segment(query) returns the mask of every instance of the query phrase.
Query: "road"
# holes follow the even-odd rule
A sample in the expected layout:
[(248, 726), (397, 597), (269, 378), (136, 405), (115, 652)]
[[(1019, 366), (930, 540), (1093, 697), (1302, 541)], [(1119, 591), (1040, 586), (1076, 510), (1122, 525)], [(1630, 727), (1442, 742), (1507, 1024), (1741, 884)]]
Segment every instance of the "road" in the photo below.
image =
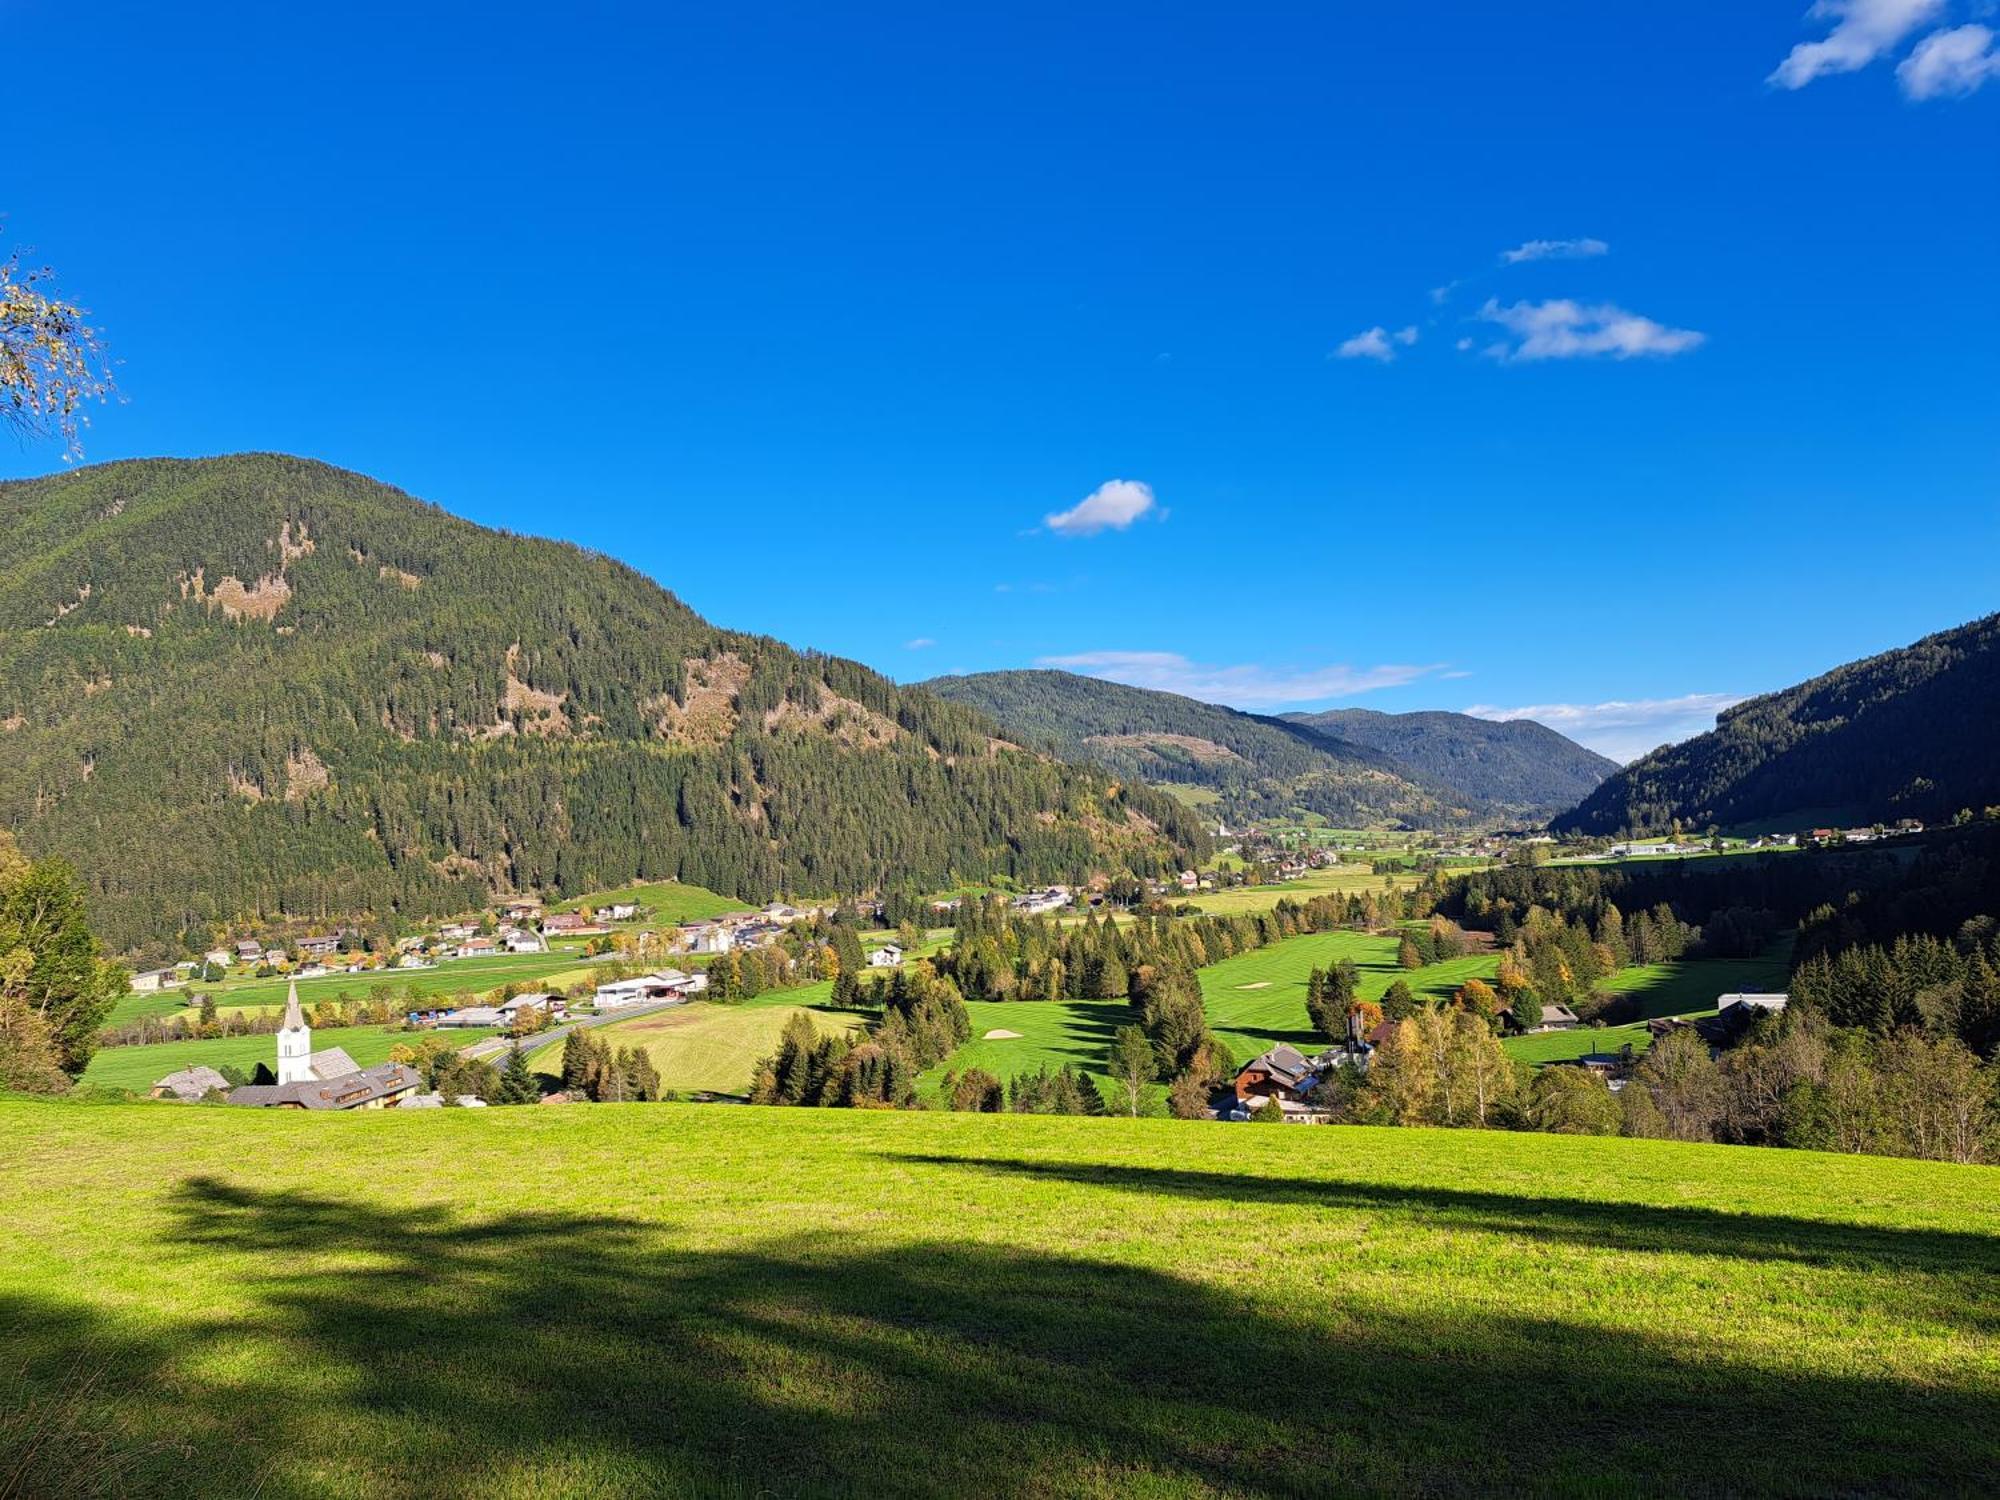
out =
[[(524, 1055), (531, 1055), (563, 1039), (572, 1032), (652, 1014), (684, 1005), (686, 1000), (670, 1000), (629, 1007), (600, 1015), (582, 1018), (519, 1039)], [(460, 1054), (467, 1059), (497, 1062), (504, 1058), (517, 1039), (505, 1036), (484, 1038), (460, 1049)]]

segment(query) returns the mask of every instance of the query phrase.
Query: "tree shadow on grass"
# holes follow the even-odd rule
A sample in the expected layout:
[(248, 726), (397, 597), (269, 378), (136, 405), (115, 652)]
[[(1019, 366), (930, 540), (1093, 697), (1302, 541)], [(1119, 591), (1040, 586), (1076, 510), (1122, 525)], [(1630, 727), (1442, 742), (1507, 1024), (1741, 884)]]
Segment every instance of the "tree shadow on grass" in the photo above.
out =
[(24, 1454), (26, 1428), (0, 1416), (0, 1494), (68, 1494), (382, 1495), (713, 1494), (1022, 1495), (1433, 1493), (1585, 1489), (1664, 1494), (1970, 1491), (1997, 1459), (1990, 1390), (1909, 1386), (1895, 1379), (1771, 1371), (1730, 1362), (1725, 1352), (1519, 1314), (1474, 1322), (1412, 1307), (1304, 1306), (1281, 1318), (1253, 1298), (1144, 1268), (938, 1239), (881, 1248), (823, 1234), (717, 1251), (677, 1250), (672, 1225), (549, 1213), (481, 1219), (196, 1179), (179, 1192), (171, 1232), (226, 1276), (231, 1299), (127, 1322), (45, 1293), (0, 1304), (0, 1348), (30, 1410), (70, 1409), (61, 1442)]
[(1954, 1319), (2000, 1334), (2000, 1237), (1969, 1232), (1856, 1225), (1783, 1216), (1470, 1189), (1295, 1178), (1172, 1168), (900, 1153), (894, 1161), (1016, 1176), (1042, 1181), (1208, 1201), (1229, 1212), (1257, 1206), (1295, 1206), (1416, 1216), (1439, 1225), (1639, 1253), (1684, 1253), (1886, 1272), (1940, 1279), (1953, 1288)]

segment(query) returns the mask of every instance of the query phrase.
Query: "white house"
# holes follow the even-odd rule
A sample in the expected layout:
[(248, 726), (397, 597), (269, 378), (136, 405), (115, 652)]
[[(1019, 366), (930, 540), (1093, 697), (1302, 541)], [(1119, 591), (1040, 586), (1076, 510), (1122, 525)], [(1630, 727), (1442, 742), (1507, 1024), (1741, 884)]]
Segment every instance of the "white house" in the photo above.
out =
[(179, 984), (182, 978), (176, 968), (165, 968), (134, 973), (130, 980), (130, 990), (134, 993), (151, 993)]
[(668, 969), (651, 974), (613, 982), (597, 988), (594, 999), (598, 1009), (618, 1009), (685, 999), (687, 995), (706, 988), (707, 976), (703, 974), (691, 976), (675, 969)]
[(711, 921), (698, 921), (679, 925), (679, 934), (687, 951), (698, 954), (720, 954), (730, 952), (736, 940), (733, 928)]
[(902, 964), (904, 952), (898, 944), (890, 943), (870, 952), (866, 957), (870, 968), (892, 968)]
[(608, 920), (614, 922), (624, 922), (638, 919), (640, 908), (636, 902), (618, 902), (599, 909), (598, 914), (600, 920)]

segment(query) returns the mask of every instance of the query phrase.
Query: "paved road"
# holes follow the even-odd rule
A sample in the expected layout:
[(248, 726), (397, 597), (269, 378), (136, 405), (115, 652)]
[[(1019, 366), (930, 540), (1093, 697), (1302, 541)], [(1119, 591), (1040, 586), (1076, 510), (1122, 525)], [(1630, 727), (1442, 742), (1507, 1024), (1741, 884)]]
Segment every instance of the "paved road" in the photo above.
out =
[[(596, 1016), (581, 1018), (521, 1039), (523, 1054), (529, 1056), (563, 1039), (572, 1032), (668, 1010), (685, 1004), (685, 1000), (670, 1000), (630, 1007)], [(514, 1038), (501, 1036), (482, 1039), (460, 1049), (461, 1056), (474, 1060), (497, 1061), (504, 1058), (514, 1043)]]

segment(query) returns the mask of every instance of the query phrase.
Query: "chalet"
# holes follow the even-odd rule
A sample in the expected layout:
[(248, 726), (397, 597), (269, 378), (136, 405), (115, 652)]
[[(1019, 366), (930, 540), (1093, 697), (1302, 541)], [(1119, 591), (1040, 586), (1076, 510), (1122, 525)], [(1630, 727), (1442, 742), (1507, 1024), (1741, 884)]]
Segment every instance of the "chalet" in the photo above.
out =
[(453, 942), (475, 935), (478, 931), (477, 924), (462, 922), (453, 922), (440, 925), (437, 931), (438, 941)]
[(235, 960), (244, 963), (254, 963), (262, 959), (263, 951), (261, 943), (251, 939), (237, 941), (234, 945)]
[(329, 971), (326, 965), (318, 962), (308, 962), (300, 965), (296, 972), (296, 978), (314, 978), (326, 975)]
[(312, 957), (324, 957), (332, 953), (338, 948), (339, 940), (336, 936), (319, 935), (302, 938), (297, 941), (296, 946), (301, 955)]
[(1634, 1049), (1628, 1042), (1616, 1053), (1588, 1053), (1573, 1058), (1553, 1060), (1548, 1066), (1573, 1066), (1582, 1068), (1604, 1079), (1612, 1092), (1620, 1092), (1630, 1075), (1635, 1059)]
[(498, 941), (494, 937), (476, 936), (466, 939), (460, 943), (455, 951), (455, 956), (461, 959), (469, 958), (492, 957), (499, 951)]
[(599, 909), (597, 914), (600, 920), (607, 920), (613, 922), (629, 922), (637, 919), (640, 913), (639, 903), (634, 902), (618, 902)]
[(1178, 879), (1179, 886), (1185, 891), (1193, 891), (1198, 887), (1200, 880), (1198, 873), (1191, 870), (1180, 872)]
[(1698, 1033), (1715, 1048), (1734, 1046), (1762, 1017), (1783, 1013), (1789, 1000), (1786, 993), (1733, 993), (1718, 996), (1716, 1015), (1693, 1022)]
[(1043, 890), (1030, 891), (1015, 898), (1011, 904), (1015, 911), (1025, 915), (1040, 915), (1056, 911), (1070, 904), (1072, 897), (1070, 890), (1063, 886), (1051, 886)]
[(579, 912), (551, 913), (542, 919), (541, 932), (544, 937), (571, 937), (602, 934), (609, 930)]
[(761, 914), (766, 921), (783, 925), (789, 925), (802, 919), (807, 915), (804, 911), (783, 903), (775, 902), (764, 907)]
[(274, 966), (284, 965), (288, 960), (289, 956), (286, 950), (282, 948), (272, 948), (266, 950), (262, 956), (262, 962)]
[(900, 965), (904, 958), (904, 950), (897, 944), (889, 943), (870, 952), (867, 956), (868, 965), (872, 968), (893, 968)]
[(503, 931), (499, 938), (500, 945), (510, 954), (532, 954), (546, 951), (546, 944), (536, 932), (516, 928)]
[(1533, 1028), (1519, 1028), (1515, 1022), (1512, 1006), (1502, 1006), (1499, 1013), (1510, 1030), (1525, 1030), (1537, 1033), (1570, 1030), (1580, 1025), (1580, 1019), (1570, 1008), (1557, 1003), (1544, 1003), (1541, 1007), (1541, 1019)]
[(234, 956), (230, 951), (222, 949), (211, 949), (203, 956), (207, 965), (226, 968), (233, 960)]
[(525, 923), (539, 920), (542, 915), (542, 908), (539, 902), (524, 900), (516, 900), (505, 904), (500, 909), (501, 919), (515, 923)]
[(180, 984), (183, 980), (177, 968), (165, 968), (136, 972), (131, 976), (129, 987), (132, 993), (151, 993)]
[(1321, 1080), (1345, 1062), (1365, 1063), (1365, 1057), (1336, 1047), (1309, 1057), (1288, 1044), (1280, 1044), (1246, 1063), (1237, 1073), (1231, 1091), (1234, 1098), (1222, 1100), (1230, 1118), (1248, 1119), (1252, 1110), (1278, 1108), (1288, 1123), (1325, 1123), (1331, 1116), (1315, 1106), (1310, 1096)]
[(211, 1092), (228, 1092), (231, 1086), (228, 1080), (214, 1068), (203, 1066), (193, 1066), (169, 1074), (157, 1081), (149, 1091), (150, 1097), (157, 1099), (171, 1098), (185, 1102), (197, 1102), (207, 1097)]

